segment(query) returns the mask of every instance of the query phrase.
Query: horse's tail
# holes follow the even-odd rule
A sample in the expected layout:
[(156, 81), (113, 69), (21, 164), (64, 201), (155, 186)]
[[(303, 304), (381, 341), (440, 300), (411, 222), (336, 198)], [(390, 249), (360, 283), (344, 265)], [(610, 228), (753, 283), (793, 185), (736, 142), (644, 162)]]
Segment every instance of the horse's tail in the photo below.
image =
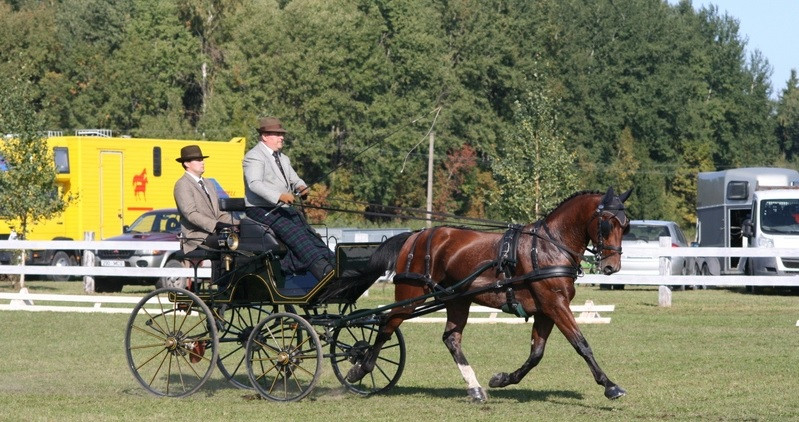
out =
[(365, 267), (360, 271), (347, 270), (331, 283), (326, 290), (320, 295), (319, 300), (324, 302), (331, 298), (342, 298), (354, 301), (380, 277), (393, 270), (400, 252), (405, 242), (413, 233), (405, 232), (388, 239), (379, 246), (371, 256)]
[(414, 232), (404, 232), (388, 239), (380, 245), (372, 255), (368, 263), (363, 271), (363, 275), (368, 278), (375, 279), (383, 275), (388, 271), (394, 271), (399, 254), (404, 244)]

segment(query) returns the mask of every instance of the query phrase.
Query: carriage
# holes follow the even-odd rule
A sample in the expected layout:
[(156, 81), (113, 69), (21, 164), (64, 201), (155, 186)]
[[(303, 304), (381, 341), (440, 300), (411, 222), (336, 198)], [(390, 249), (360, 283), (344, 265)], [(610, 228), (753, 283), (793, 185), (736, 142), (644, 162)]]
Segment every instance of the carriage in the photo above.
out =
[[(399, 325), (405, 320), (446, 308), (448, 317), (444, 340), (468, 385), (467, 392), (472, 401), (484, 402), (487, 397), (459, 348), (470, 302), (496, 307), (526, 318), (534, 315), (532, 355), (515, 373), (499, 373), (491, 379), (490, 387), (501, 387), (518, 382), (540, 361), (548, 334), (556, 324), (587, 362), (597, 383), (605, 387), (605, 395), (612, 400), (626, 394), (600, 370), (567, 305), (573, 296), (573, 281), (580, 273), (580, 258), (590, 241), (606, 275), (619, 270), (620, 239), (628, 224), (622, 203), (630, 193), (618, 196), (610, 189), (603, 195), (596, 192), (571, 196), (546, 218), (527, 226), (510, 226), (504, 234), (479, 232), (461, 228), (443, 227), (395, 236), (382, 243), (337, 243), (335, 271), (319, 281), (309, 274), (283, 274), (279, 263), (286, 250), (267, 228), (248, 218), (242, 219), (237, 233), (227, 229), (219, 234), (219, 247), (198, 249), (184, 257), (195, 264), (207, 259), (213, 263), (211, 280), (195, 280), (188, 289), (166, 287), (147, 294), (135, 307), (126, 326), (125, 345), (128, 365), (137, 381), (149, 392), (158, 396), (185, 397), (199, 390), (217, 366), (226, 379), (239, 388), (255, 389), (261, 397), (275, 401), (297, 401), (308, 395), (318, 383), (325, 359), (329, 361), (336, 377), (348, 390), (365, 396), (387, 391), (397, 383), (406, 363), (406, 347)], [(395, 270), (395, 302), (375, 309), (357, 309), (357, 300), (385, 270)], [(227, 211), (243, 210), (243, 199), (220, 200), (220, 206)], [(481, 251), (468, 254), (473, 261), (451, 262), (462, 255), (454, 247)]]

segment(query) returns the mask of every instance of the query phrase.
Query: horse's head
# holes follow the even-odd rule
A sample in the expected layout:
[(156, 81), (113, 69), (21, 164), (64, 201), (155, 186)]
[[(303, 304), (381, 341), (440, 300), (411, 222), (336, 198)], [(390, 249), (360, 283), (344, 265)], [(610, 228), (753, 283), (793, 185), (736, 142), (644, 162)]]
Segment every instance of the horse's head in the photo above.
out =
[(621, 255), (622, 251), (621, 244), (623, 236), (629, 229), (629, 220), (625, 212), (624, 203), (631, 193), (632, 189), (620, 195), (616, 195), (611, 187), (607, 192), (602, 196), (590, 222), (596, 220), (596, 224), (589, 224), (588, 234), (593, 244), (598, 267), (604, 275), (609, 275), (619, 271), (621, 267)]

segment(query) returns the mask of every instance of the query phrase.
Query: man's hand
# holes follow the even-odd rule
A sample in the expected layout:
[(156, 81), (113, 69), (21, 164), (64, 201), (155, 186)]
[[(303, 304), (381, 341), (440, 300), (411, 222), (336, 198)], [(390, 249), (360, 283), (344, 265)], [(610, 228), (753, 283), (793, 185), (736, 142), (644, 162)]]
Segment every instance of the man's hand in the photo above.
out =
[(299, 186), (296, 190), (299, 196), (300, 196), (304, 199), (306, 199), (310, 191), (310, 187), (309, 189), (308, 187), (303, 185), (304, 186)]
[(288, 192), (285, 192), (280, 195), (279, 200), (281, 202), (288, 204), (294, 204), (292, 203), (296, 200), (295, 199), (294, 195)]

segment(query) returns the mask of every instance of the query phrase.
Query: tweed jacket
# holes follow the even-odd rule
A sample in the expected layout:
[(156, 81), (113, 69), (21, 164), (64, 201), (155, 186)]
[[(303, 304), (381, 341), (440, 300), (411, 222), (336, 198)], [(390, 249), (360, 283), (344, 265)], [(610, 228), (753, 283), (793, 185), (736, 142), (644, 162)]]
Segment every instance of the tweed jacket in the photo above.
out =
[(209, 235), (213, 233), (217, 222), (235, 224), (232, 215), (219, 209), (218, 196), (214, 186), (203, 179), (211, 200), (210, 202), (203, 189), (190, 174), (186, 173), (174, 184), (174, 198), (180, 214), (181, 232), (185, 240), (183, 244), (183, 251), (188, 252), (197, 248)]
[(284, 179), (276, 163), (271, 150), (261, 142), (247, 152), (243, 160), (243, 165), (245, 192), (245, 205), (249, 207), (255, 206), (262, 207), (274, 207), (277, 203), (281, 194), (287, 192), (294, 192), (299, 186), (306, 186), (305, 182), (299, 177), (291, 165), (290, 159), (284, 154), (280, 153), (280, 161), (288, 181)]

